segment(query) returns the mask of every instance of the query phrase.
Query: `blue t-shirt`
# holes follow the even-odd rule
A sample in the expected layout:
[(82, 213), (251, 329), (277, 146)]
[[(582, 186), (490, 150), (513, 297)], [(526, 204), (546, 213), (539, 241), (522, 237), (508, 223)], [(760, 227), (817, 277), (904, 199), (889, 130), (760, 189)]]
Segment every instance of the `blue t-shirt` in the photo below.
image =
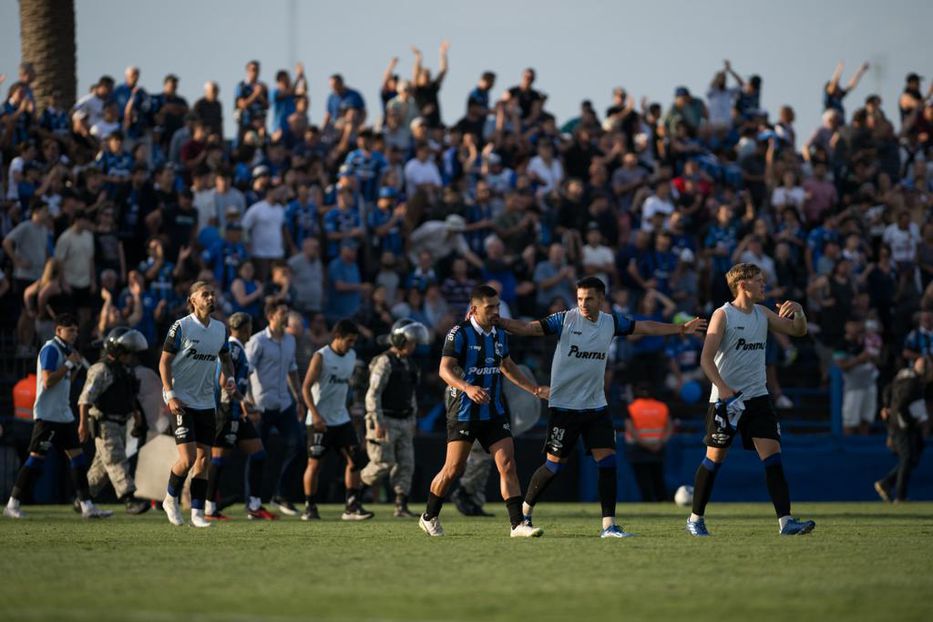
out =
[[(361, 226), (361, 219), (358, 211), (354, 208), (344, 210), (336, 206), (325, 212), (324, 221), (324, 228), (325, 234), (350, 231)], [(339, 252), (340, 240), (328, 240), (326, 247), (326, 254), (327, 258), (332, 258), (337, 256)]]
[(341, 117), (344, 111), (348, 109), (357, 109), (365, 112), (365, 103), (360, 93), (353, 89), (349, 88), (345, 88), (343, 95), (333, 92), (328, 96), (326, 104), (326, 110), (330, 115), (332, 122)]
[(359, 148), (348, 154), (345, 160), (345, 164), (353, 175), (357, 178), (359, 191), (365, 201), (373, 203), (377, 200), (381, 177), (387, 163), (382, 153), (373, 150), (368, 154)]
[(377, 228), (387, 224), (391, 219), (393, 215), (393, 211), (376, 208), (369, 212), (368, 222), (369, 228), (373, 233), (376, 238), (380, 252), (390, 251), (397, 256), (401, 256), (403, 249), (403, 242), (401, 233), (401, 229), (398, 223), (391, 228), (384, 234), (379, 236), (375, 233)]
[(277, 89), (272, 90), (273, 110), (273, 131), (285, 130), (287, 127), (287, 121), (289, 116), (296, 111), (296, 97), (292, 94), (282, 93)]
[(726, 274), (731, 267), (732, 263), (731, 256), (737, 245), (737, 228), (733, 223), (723, 227), (716, 223), (709, 228), (705, 241), (705, 247), (709, 249), (715, 248), (721, 244), (725, 247), (726, 255), (713, 255), (712, 260), (713, 270), (714, 274)]
[(320, 226), (318, 222), (318, 207), (313, 201), (303, 205), (297, 199), (293, 199), (287, 206), (285, 212), (285, 226), (295, 246), (300, 249), (305, 239), (320, 237)]
[(253, 84), (249, 84), (244, 81), (240, 81), (235, 88), (234, 95), (234, 106), (237, 112), (239, 127), (243, 128), (251, 125), (253, 121), (259, 118), (264, 124), (268, 105), (260, 98), (255, 100), (244, 109), (242, 110), (236, 107), (236, 100), (248, 98), (252, 95), (254, 90), (260, 87), (258, 83)]
[(358, 311), (361, 303), (361, 295), (359, 291), (337, 291), (335, 286), (338, 281), (351, 284), (360, 284), (362, 280), (358, 265), (354, 263), (345, 263), (339, 257), (328, 264), (328, 281), (329, 289), (326, 308), (328, 317), (333, 319), (351, 317)]
[(493, 328), (487, 335), (477, 330), (469, 319), (453, 327), (445, 339), (442, 355), (455, 358), (462, 372), (462, 378), (466, 383), (484, 388), (490, 396), (490, 400), (484, 404), (474, 403), (467, 395), (449, 386), (446, 391), (447, 413), (448, 418), (461, 422), (484, 421), (508, 416), (502, 391), (503, 382), (500, 367), (504, 359), (509, 357), (509, 346), (506, 332)]

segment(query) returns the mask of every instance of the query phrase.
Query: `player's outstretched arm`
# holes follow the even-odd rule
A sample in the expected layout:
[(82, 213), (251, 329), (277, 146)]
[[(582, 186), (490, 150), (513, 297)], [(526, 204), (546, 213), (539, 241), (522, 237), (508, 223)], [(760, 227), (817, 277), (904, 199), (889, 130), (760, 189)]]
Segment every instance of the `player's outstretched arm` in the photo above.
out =
[(704, 318), (697, 317), (683, 324), (675, 324), (651, 321), (646, 321), (640, 320), (636, 321), (632, 335), (655, 335), (659, 336), (680, 335), (680, 336), (691, 335), (697, 332), (701, 332), (707, 329), (707, 322)]
[(806, 335), (808, 330), (807, 319), (803, 310), (800, 304), (796, 302), (788, 300), (778, 306), (778, 314), (765, 307), (762, 307), (768, 319), (769, 329), (775, 332), (795, 337), (800, 337)]
[(717, 309), (713, 314), (707, 331), (701, 356), (701, 367), (712, 384), (716, 385), (721, 399), (729, 398), (735, 393), (734, 389), (726, 384), (719, 372), (714, 360), (725, 332), (726, 325), (725, 312), (721, 309)]
[(499, 327), (514, 335), (523, 336), (544, 336), (544, 331), (541, 321), (535, 320), (529, 322), (525, 322), (513, 319), (505, 318), (500, 316), (496, 322)]
[(509, 356), (501, 360), (500, 369), (504, 376), (519, 387), (538, 398), (545, 399), (549, 398), (549, 387), (545, 386), (540, 386), (532, 379), (528, 379), (519, 367)]

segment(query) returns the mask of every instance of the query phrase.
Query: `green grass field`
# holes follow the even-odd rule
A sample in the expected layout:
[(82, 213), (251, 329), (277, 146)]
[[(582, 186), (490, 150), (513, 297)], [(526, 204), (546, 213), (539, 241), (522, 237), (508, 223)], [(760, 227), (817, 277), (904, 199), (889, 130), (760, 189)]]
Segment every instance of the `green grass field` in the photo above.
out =
[(837, 504), (797, 504), (795, 514), (817, 520), (817, 531), (806, 537), (778, 537), (772, 509), (764, 504), (712, 504), (707, 516), (713, 538), (694, 540), (681, 531), (685, 511), (672, 505), (620, 505), (622, 524), (640, 537), (621, 540), (599, 540), (598, 505), (540, 504), (535, 522), (546, 530), (543, 539), (510, 540), (504, 506), (490, 504), (498, 516), (488, 519), (464, 519), (449, 505), (441, 516), (448, 536), (430, 540), (414, 522), (391, 518), (390, 507), (375, 505), (376, 519), (367, 523), (342, 523), (336, 506), (322, 507), (323, 522), (304, 523), (295, 519), (256, 523), (233, 511), (236, 520), (205, 530), (171, 527), (159, 512), (132, 517), (119, 513), (107, 522), (86, 522), (64, 507), (29, 507), (29, 521), (0, 520), (0, 620), (353, 620), (643, 620), (929, 620), (933, 609), (933, 502), (899, 505)]

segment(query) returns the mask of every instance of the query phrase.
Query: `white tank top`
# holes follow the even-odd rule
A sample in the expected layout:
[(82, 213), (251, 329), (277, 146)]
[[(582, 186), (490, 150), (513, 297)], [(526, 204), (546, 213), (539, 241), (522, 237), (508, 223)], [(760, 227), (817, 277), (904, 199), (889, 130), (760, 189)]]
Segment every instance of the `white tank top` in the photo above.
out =
[[(312, 385), (311, 391), (315, 406), (327, 425), (332, 426), (340, 425), (351, 421), (346, 405), (349, 382), (354, 370), (356, 359), (356, 352), (351, 349), (345, 355), (341, 356), (334, 352), (328, 344), (316, 352), (322, 356), (322, 364), (320, 374), (317, 381)], [(311, 424), (310, 412), (306, 418), (306, 425)]]
[[(766, 383), (766, 347), (768, 332), (768, 319), (760, 305), (755, 305), (750, 313), (742, 312), (727, 301), (721, 308), (724, 312), (726, 325), (724, 335), (714, 359), (715, 364), (725, 383), (733, 389), (742, 392), (742, 399), (750, 399), (768, 394)], [(719, 396), (717, 387), (713, 385), (709, 399), (711, 403), (717, 401)]]

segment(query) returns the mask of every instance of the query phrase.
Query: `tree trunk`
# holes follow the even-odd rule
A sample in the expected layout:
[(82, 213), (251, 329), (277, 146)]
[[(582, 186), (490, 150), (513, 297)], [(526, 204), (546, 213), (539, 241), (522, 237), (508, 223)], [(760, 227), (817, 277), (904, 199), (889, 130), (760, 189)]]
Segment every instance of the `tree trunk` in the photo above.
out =
[(75, 13), (73, 0), (20, 0), (21, 61), (32, 63), (36, 73), (33, 88), (38, 109), (45, 107), (48, 96), (55, 94), (60, 106), (67, 109), (74, 105), (76, 94), (76, 64)]

